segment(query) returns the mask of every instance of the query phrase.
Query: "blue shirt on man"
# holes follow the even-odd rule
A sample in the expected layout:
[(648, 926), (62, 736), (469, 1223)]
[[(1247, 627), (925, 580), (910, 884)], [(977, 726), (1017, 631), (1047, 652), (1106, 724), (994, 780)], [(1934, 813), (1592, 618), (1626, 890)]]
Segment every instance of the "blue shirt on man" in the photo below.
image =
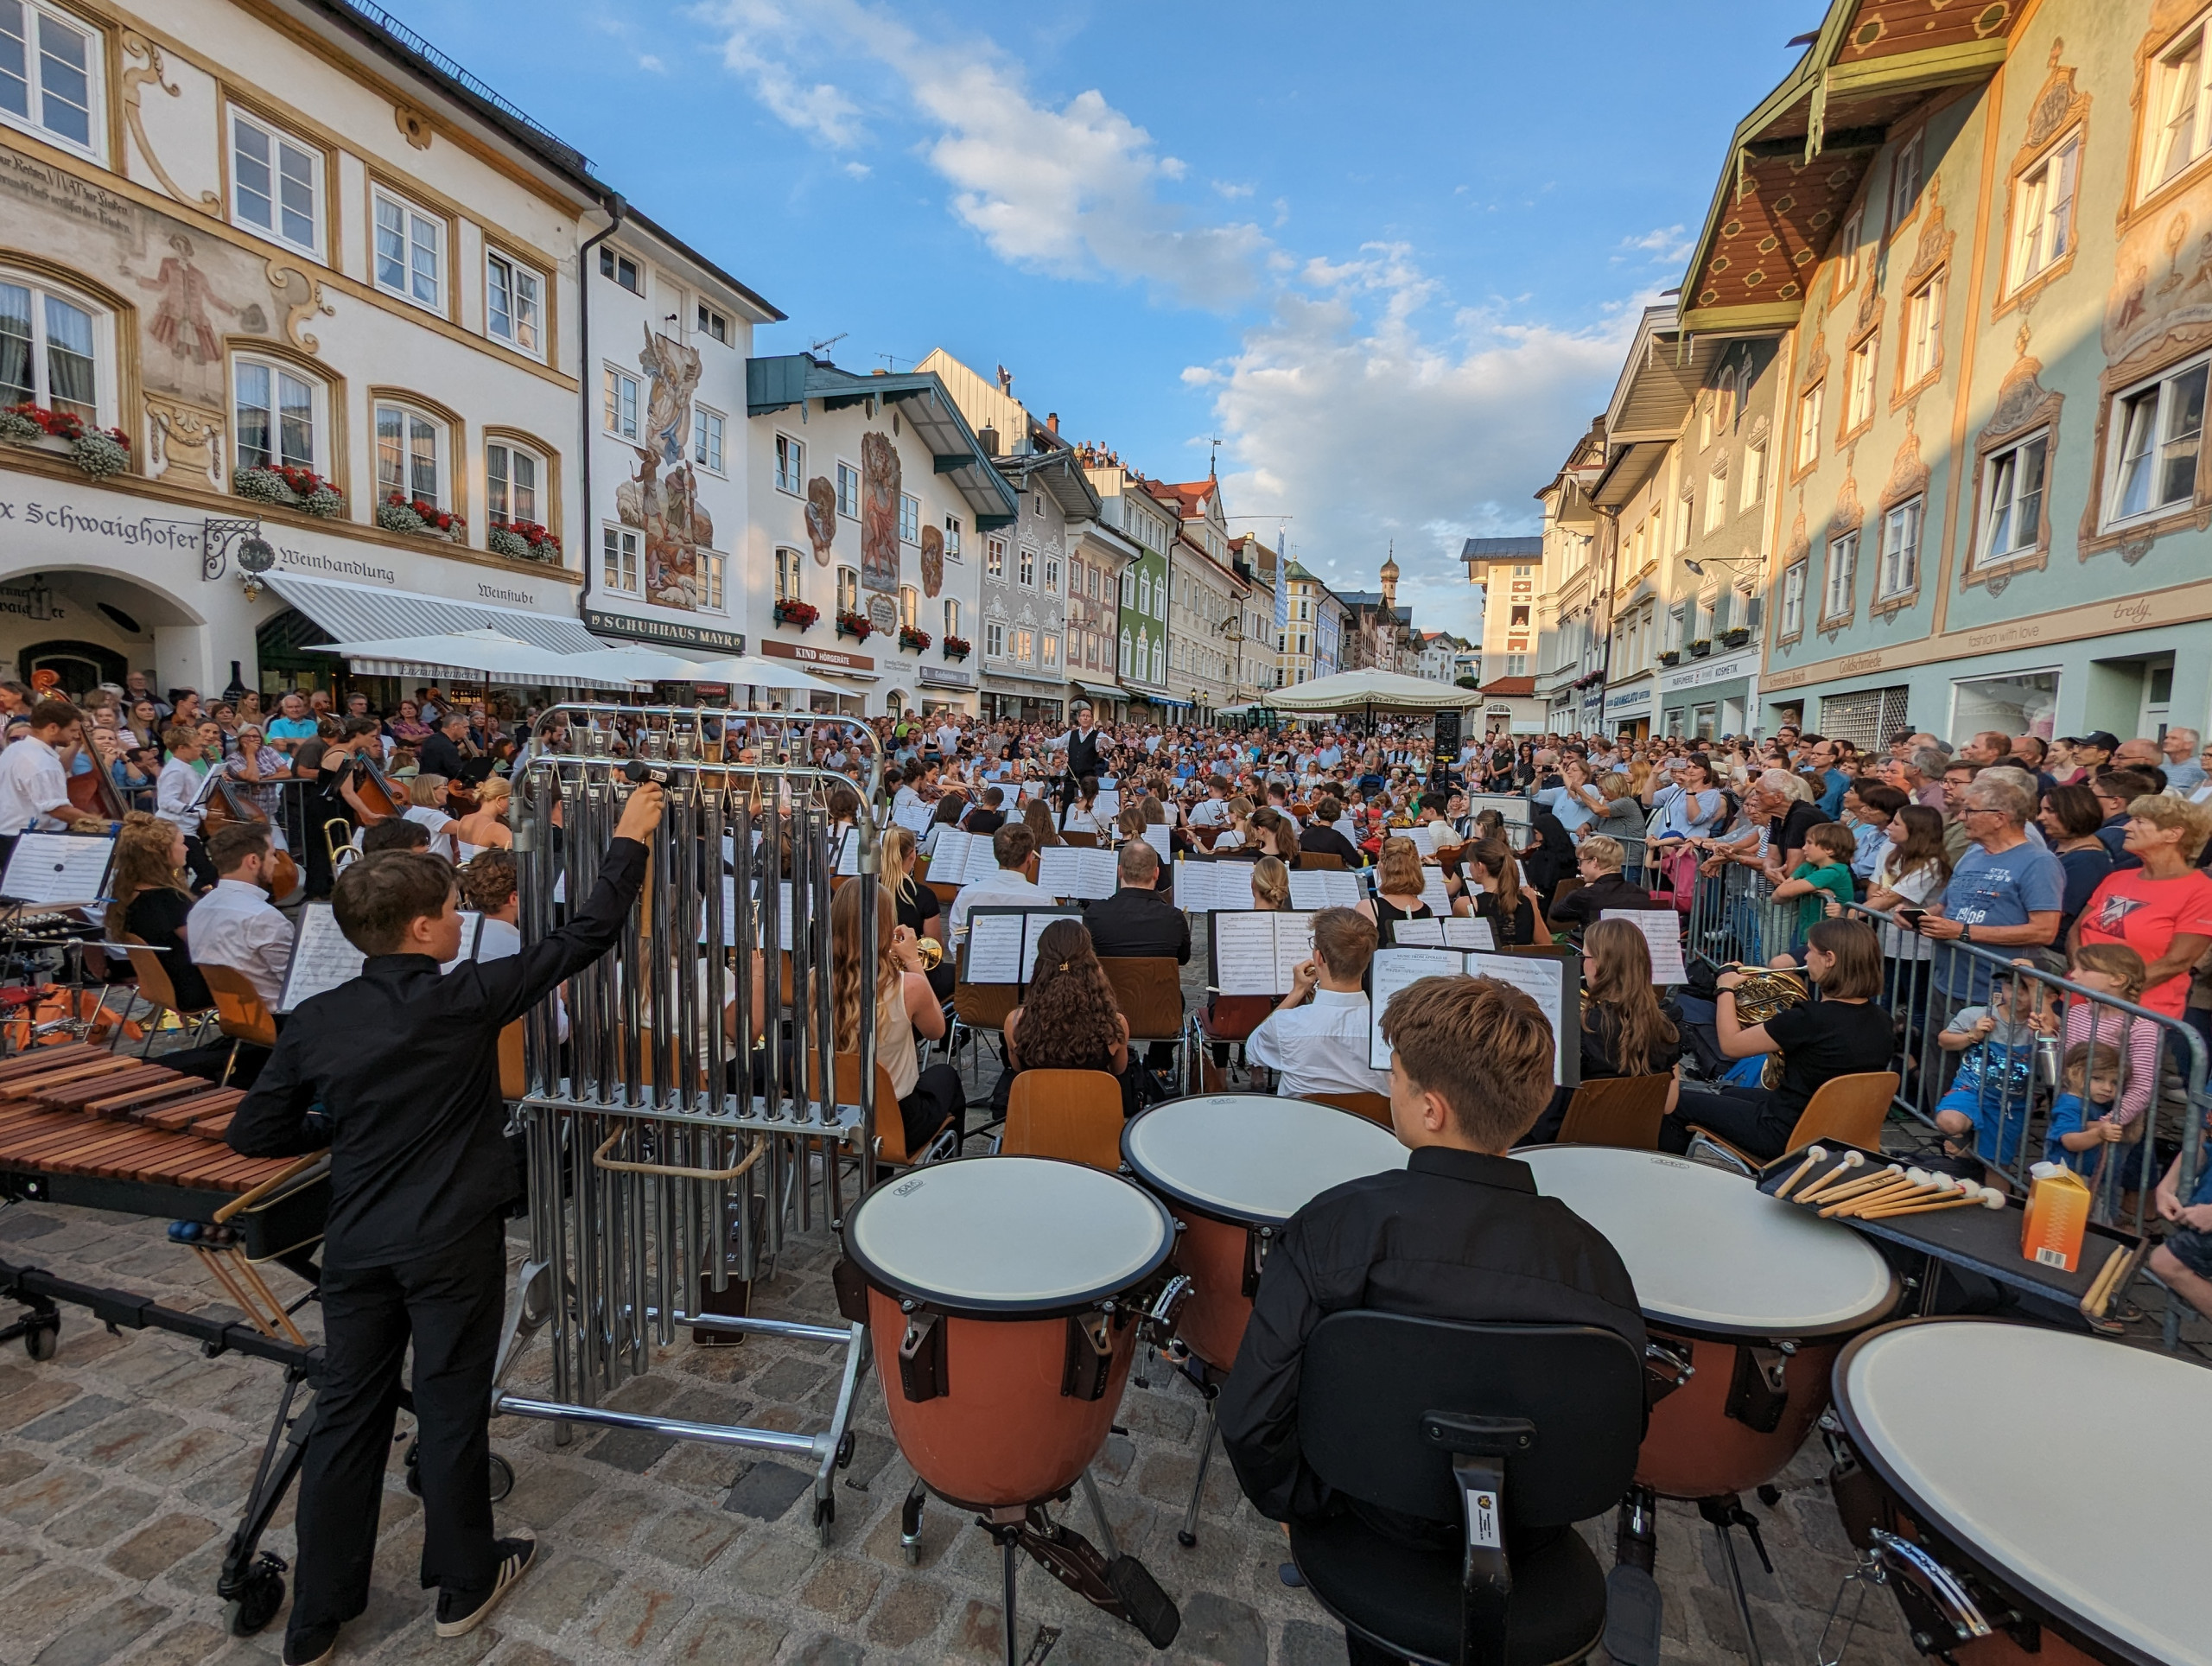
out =
[[(2053, 853), (2029, 841), (1999, 853), (1993, 854), (1980, 843), (1970, 844), (1960, 857), (1943, 893), (1943, 916), (1969, 926), (2026, 925), (2031, 913), (2063, 912), (2066, 874)], [(1980, 1002), (1987, 998), (1990, 965), (1971, 954), (1952, 951), (1946, 955), (1945, 990), (1954, 998)], [(2009, 957), (2023, 951), (2016, 945), (1991, 950)]]

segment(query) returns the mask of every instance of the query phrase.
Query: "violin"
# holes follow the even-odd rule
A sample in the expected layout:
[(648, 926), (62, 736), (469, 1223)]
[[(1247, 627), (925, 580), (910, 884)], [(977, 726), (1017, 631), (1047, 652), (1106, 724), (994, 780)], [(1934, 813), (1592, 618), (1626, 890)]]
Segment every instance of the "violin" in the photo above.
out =
[[(241, 792), (228, 778), (217, 774), (202, 811), (203, 833), (210, 836), (219, 828), (237, 822), (274, 826), (268, 813), (250, 797)], [(270, 861), (264, 865), (261, 883), (275, 902), (287, 901), (302, 887), (303, 877), (298, 864), (288, 851), (272, 842)]]

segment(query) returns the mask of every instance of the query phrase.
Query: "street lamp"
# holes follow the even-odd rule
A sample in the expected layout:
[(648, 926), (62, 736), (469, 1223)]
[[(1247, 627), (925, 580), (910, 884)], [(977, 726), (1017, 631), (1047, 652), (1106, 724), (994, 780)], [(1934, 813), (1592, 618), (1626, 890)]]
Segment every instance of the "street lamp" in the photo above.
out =
[(1756, 569), (1758, 563), (1756, 560), (1725, 557), (1713, 557), (1703, 562), (1693, 557), (1683, 556), (1683, 565), (1691, 574), (1701, 576), (1707, 572), (1708, 566), (1732, 571)]

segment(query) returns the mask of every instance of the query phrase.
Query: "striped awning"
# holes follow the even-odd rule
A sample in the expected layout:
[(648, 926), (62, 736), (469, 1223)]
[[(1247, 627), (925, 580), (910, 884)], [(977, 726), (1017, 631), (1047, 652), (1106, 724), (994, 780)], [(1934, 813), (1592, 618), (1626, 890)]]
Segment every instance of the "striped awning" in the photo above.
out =
[(270, 587), (339, 642), (369, 641), (488, 629), (558, 653), (590, 653), (609, 645), (587, 631), (574, 614), (547, 614), (274, 571), (266, 577)]

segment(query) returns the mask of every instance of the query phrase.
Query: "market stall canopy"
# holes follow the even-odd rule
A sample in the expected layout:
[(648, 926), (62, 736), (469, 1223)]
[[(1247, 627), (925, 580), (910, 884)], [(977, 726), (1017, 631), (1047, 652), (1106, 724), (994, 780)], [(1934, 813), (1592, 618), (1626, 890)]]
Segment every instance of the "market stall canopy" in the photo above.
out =
[(593, 655), (560, 653), (486, 628), (447, 633), (324, 645), (312, 651), (340, 655), (360, 674), (404, 677), (459, 672), (473, 674), (488, 681), (531, 684), (629, 687), (633, 678), (578, 667)]
[(810, 673), (792, 663), (773, 661), (760, 656), (743, 655), (696, 662), (689, 681), (852, 696), (855, 690)]
[(1355, 709), (1381, 711), (1426, 711), (1461, 709), (1480, 703), (1476, 691), (1374, 668), (1345, 671), (1273, 691), (1266, 702), (1270, 709), (1287, 712), (1337, 712)]

